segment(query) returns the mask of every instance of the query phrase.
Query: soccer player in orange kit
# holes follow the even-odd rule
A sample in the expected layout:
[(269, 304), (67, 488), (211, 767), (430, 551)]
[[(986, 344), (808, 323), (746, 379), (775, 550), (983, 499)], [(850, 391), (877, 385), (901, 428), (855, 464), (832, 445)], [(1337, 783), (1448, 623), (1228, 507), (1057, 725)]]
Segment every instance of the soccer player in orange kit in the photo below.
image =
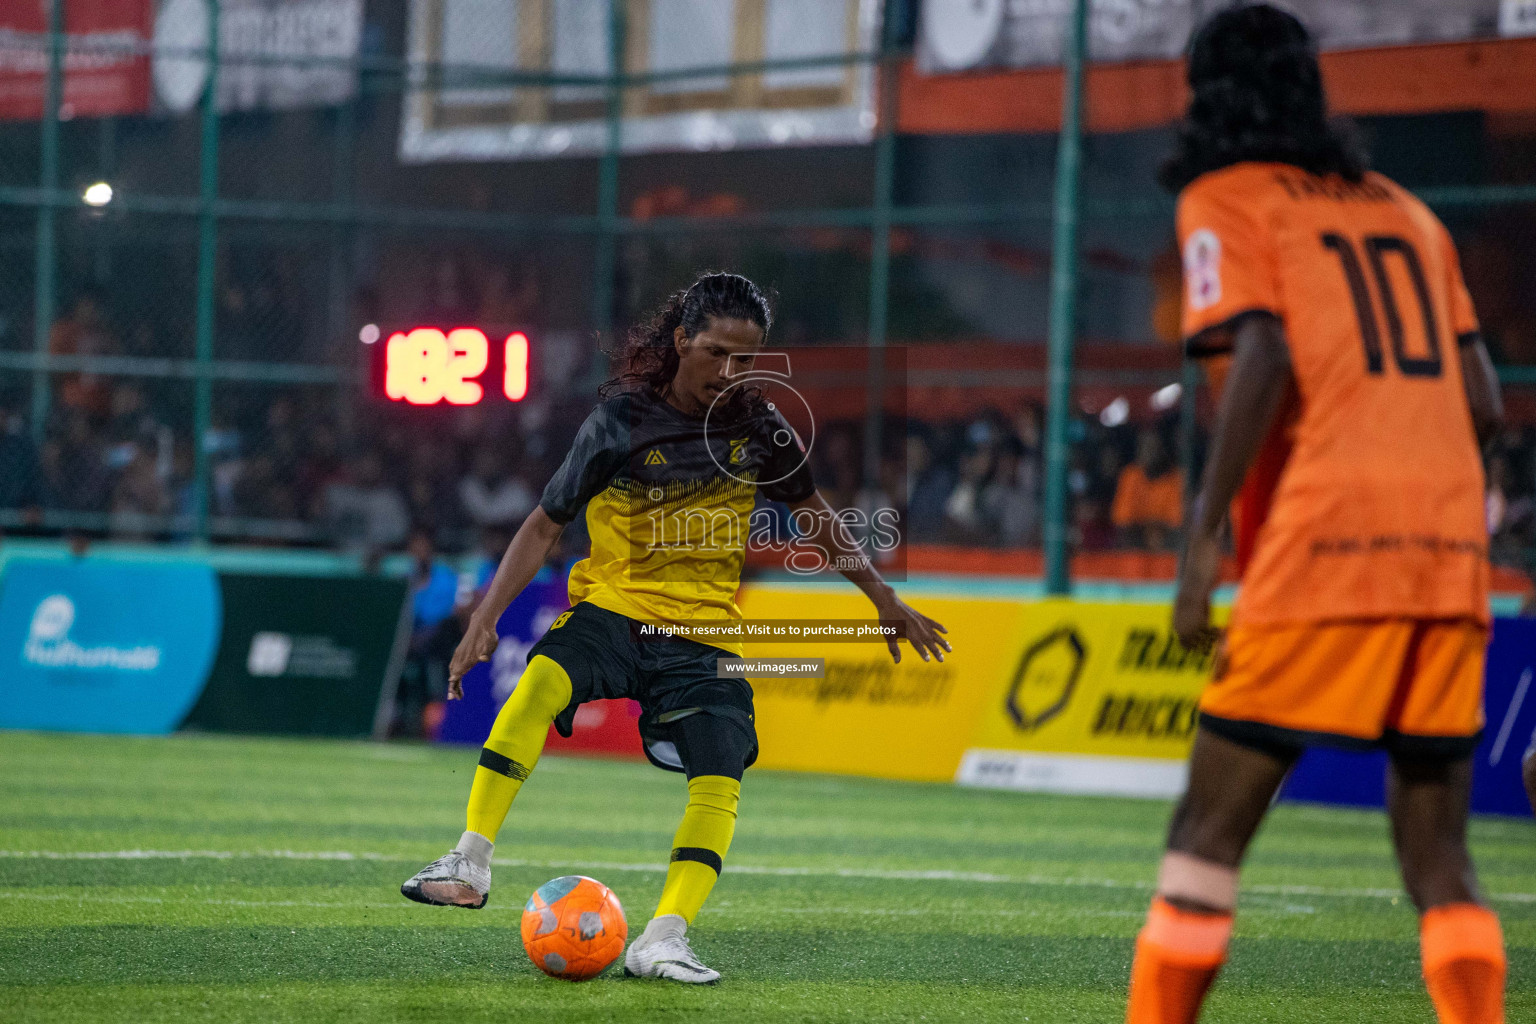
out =
[(1178, 224), (1186, 286), (1184, 328), (1192, 355), (1226, 357), (1218, 422), (1199, 498), (1191, 509), (1174, 613), (1174, 629), (1191, 648), (1211, 644), (1210, 599), (1218, 578), (1224, 521), (1235, 500), (1242, 583), (1213, 679), (1203, 696), (1187, 791), (1176, 809), (1152, 907), (1136, 946), (1128, 1013), (1129, 1024), (1192, 1024), (1227, 953), (1243, 855), (1285, 775), (1308, 744), (1385, 748), (1390, 755), (1388, 810), (1404, 883), (1419, 912), (1423, 975), (1442, 1024), (1502, 1023), (1505, 953), (1498, 918), (1481, 903), (1465, 839), (1473, 752), (1483, 724), (1481, 701), (1489, 614), (1487, 546), (1479, 443), (1502, 417), (1497, 386), (1447, 230), (1423, 204), (1387, 178), (1371, 172), (1347, 129), (1328, 120), (1314, 41), (1296, 18), (1268, 4), (1240, 4), (1210, 17), (1192, 40), (1187, 74), (1193, 97), (1163, 183), (1179, 194)]

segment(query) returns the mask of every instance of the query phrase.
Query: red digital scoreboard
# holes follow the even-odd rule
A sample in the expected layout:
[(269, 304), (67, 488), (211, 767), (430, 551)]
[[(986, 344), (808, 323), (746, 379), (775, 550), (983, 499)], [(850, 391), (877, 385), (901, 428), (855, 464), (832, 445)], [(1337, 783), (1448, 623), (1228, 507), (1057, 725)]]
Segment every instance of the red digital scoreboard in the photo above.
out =
[(486, 401), (522, 401), (529, 390), (529, 339), (523, 331), (490, 335), (478, 328), (421, 326), (389, 333), (386, 337), (371, 324), (360, 332), (360, 338), (375, 350), (373, 379), (386, 400), (414, 406), (474, 406)]

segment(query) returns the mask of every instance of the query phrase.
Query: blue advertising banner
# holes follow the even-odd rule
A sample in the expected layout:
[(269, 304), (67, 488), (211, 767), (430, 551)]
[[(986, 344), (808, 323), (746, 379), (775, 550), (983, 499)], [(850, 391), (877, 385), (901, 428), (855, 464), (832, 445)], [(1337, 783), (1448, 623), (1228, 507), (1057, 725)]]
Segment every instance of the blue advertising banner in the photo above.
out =
[[(1536, 619), (1496, 618), (1487, 660), (1485, 702), (1486, 728), (1474, 759), (1473, 812), (1529, 816), (1532, 812), (1520, 780), (1522, 754), (1536, 741), (1536, 682)], [(1304, 755), (1287, 781), (1283, 794), (1285, 799), (1373, 807), (1384, 807), (1386, 756), (1380, 752), (1358, 753), (1316, 748)]]
[(447, 702), (437, 737), (440, 742), (479, 745), (485, 741), (496, 715), (526, 668), (528, 651), (560, 614), (568, 609), (566, 574), (550, 572), (547, 568), (513, 601), (498, 622), (497, 630), (501, 640), (491, 662), (472, 669), (463, 679), (463, 700)]
[(1532, 812), (1520, 778), (1523, 754), (1536, 742), (1536, 693), (1531, 693), (1536, 669), (1536, 619), (1496, 619), (1487, 661), (1485, 706), (1487, 726), (1476, 756), (1472, 802), (1473, 811), (1529, 816)]
[(222, 614), (220, 591), (213, 569), (202, 565), (92, 561), (12, 561), (7, 565), (0, 595), (0, 728), (155, 734), (170, 732), (179, 725), (204, 686), (219, 639)]

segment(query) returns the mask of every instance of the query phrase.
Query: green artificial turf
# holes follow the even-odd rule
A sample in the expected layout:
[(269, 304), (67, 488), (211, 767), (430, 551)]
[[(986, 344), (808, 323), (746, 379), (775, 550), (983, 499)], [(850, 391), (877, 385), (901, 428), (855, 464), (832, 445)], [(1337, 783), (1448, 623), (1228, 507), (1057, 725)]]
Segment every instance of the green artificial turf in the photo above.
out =
[[(1142, 921), (1169, 807), (1159, 802), (1017, 795), (924, 785), (759, 772), (748, 774), (737, 837), (723, 877), (691, 933), (699, 954), (725, 977), (708, 989), (622, 979), (616, 970), (580, 986), (546, 979), (527, 962), (518, 939), (519, 908), (532, 888), (558, 873), (598, 876), (622, 897), (635, 930), (649, 917), (685, 794), (681, 778), (638, 764), (546, 758), (526, 787), (498, 845), (492, 901), (480, 912), (418, 906), (398, 896), (400, 882), (456, 840), (475, 754), (471, 750), (290, 740), (195, 737), (152, 739), (0, 733), (0, 1021), (550, 1021), (701, 1021), (947, 1021), (1118, 1022), (1135, 932)], [(1380, 814), (1283, 805), (1259, 839), (1249, 866), (1231, 959), (1208, 1006), (1207, 1022), (1433, 1022), (1418, 976), (1415, 915), (1398, 890)], [(1510, 1021), (1536, 1019), (1536, 825), (1488, 818), (1473, 823), (1474, 852), (1510, 942)]]

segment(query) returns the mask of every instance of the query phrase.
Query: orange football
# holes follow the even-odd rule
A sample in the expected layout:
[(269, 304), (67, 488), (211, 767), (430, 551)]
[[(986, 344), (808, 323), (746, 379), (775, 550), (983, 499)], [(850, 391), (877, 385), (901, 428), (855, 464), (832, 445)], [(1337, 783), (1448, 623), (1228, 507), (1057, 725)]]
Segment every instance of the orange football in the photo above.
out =
[(584, 876), (561, 876), (541, 885), (528, 900), (521, 920), (521, 934), (526, 952), (535, 966), (550, 976), (570, 981), (587, 980), (603, 972), (623, 953), (627, 937), (627, 922), (617, 895), (597, 880)]

